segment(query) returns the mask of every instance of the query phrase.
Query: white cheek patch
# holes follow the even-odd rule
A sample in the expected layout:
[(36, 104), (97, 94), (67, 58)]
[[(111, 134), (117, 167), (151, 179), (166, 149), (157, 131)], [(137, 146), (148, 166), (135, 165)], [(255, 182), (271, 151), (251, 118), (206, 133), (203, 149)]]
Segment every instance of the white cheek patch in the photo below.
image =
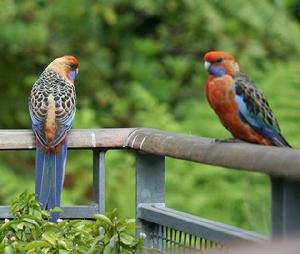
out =
[(210, 62), (206, 61), (204, 63), (204, 67), (207, 72), (209, 68), (210, 68), (211, 64)]
[(235, 72), (239, 72), (239, 68), (240, 70), (239, 65), (236, 61), (234, 64), (234, 68)]

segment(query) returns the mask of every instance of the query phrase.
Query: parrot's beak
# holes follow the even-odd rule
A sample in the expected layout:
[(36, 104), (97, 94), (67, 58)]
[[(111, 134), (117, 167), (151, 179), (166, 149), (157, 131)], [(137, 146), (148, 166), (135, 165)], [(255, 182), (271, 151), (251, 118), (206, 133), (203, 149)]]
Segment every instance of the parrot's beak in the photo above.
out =
[(204, 64), (205, 69), (208, 73), (211, 66), (211, 62), (207, 61), (205, 61)]

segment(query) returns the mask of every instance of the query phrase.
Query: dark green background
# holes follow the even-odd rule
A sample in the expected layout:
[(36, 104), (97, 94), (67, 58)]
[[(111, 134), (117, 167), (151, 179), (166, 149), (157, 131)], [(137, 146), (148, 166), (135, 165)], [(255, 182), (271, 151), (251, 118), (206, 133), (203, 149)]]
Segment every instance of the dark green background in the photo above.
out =
[[(0, 128), (30, 128), (27, 100), (31, 87), (47, 64), (55, 58), (67, 54), (75, 55), (80, 61), (79, 73), (76, 83), (78, 104), (73, 128), (139, 127), (150, 127), (196, 135), (221, 138), (231, 136), (221, 125), (205, 100), (204, 85), (206, 75), (203, 68), (203, 54), (210, 50), (225, 50), (236, 56), (243, 70), (256, 82), (258, 87), (267, 97), (278, 119), (284, 136), (295, 148), (300, 146), (299, 122), (300, 94), (300, 48), (299, 1), (295, 0), (231, 0), (177, 0), (163, 0), (151, 1), (139, 0), (83, 1), (54, 0), (42, 1), (1, 0), (0, 5)], [(167, 206), (264, 233), (269, 232), (270, 185), (267, 177), (257, 174), (246, 173), (168, 159), (167, 164)], [(134, 158), (129, 152), (112, 151), (107, 154), (107, 209), (117, 207), (122, 216), (134, 216)], [(26, 188), (33, 192), (34, 166), (34, 151), (20, 152), (0, 152), (0, 201), (4, 205)], [(67, 166), (67, 172), (63, 197), (64, 203), (88, 203), (91, 198), (91, 166), (92, 159), (90, 151), (70, 151)]]

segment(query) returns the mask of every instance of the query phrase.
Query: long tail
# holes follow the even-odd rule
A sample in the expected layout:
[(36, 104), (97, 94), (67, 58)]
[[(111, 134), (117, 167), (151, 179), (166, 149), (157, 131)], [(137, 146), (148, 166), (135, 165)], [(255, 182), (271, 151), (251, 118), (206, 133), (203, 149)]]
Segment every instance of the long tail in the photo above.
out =
[(285, 139), (281, 134), (277, 134), (279, 135), (274, 136), (272, 140), (271, 140), (274, 145), (276, 146), (283, 147), (287, 147), (292, 148), (292, 147)]
[[(37, 145), (36, 154), (35, 182), (35, 191), (37, 195), (37, 199), (42, 205), (42, 209), (46, 209), (49, 210), (55, 207), (60, 207), (61, 203), (61, 196), (63, 185), (65, 172), (65, 168), (67, 152), (67, 144), (64, 144), (61, 148), (59, 152), (54, 154), (50, 153), (45, 154)], [(50, 220), (56, 222), (59, 217), (60, 213), (53, 213)]]

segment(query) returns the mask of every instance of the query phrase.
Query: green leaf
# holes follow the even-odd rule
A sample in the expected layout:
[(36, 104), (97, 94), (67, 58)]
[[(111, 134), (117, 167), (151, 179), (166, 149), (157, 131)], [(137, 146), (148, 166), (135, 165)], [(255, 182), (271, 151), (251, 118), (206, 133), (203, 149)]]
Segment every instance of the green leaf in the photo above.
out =
[(122, 232), (120, 235), (120, 241), (124, 244), (128, 246), (131, 246), (134, 242), (135, 238), (132, 236), (126, 233)]
[[(31, 214), (24, 214), (23, 213), (22, 218), (25, 218), (30, 219), (36, 222), (42, 223), (43, 221), (43, 220), (35, 215)], [(34, 222), (31, 223), (36, 224)]]
[(106, 245), (104, 249), (103, 254), (112, 254), (113, 248), (109, 243), (108, 245)]
[(39, 226), (39, 222), (38, 224), (35, 220), (27, 218), (24, 218), (23, 221), (33, 224)]
[(14, 220), (12, 221), (10, 221), (1, 225), (0, 230), (0, 232), (3, 232), (4, 231), (9, 227), (16, 223), (16, 221)]
[(46, 232), (42, 234), (42, 238), (48, 242), (53, 246), (55, 246), (56, 241), (58, 238), (58, 237), (55, 233), (47, 231)]
[(49, 211), (51, 212), (49, 213), (56, 213), (57, 212), (62, 213), (63, 211), (64, 210), (59, 207), (55, 207)]
[(27, 250), (38, 248), (45, 247), (51, 246), (50, 245), (47, 241), (43, 241), (39, 240), (40, 241), (33, 241), (25, 245), (24, 249)]
[(97, 220), (104, 222), (104, 223), (110, 225), (108, 226), (113, 226), (113, 224), (111, 220), (106, 216), (102, 214), (94, 214), (93, 213), (92, 218), (95, 218)]
[(57, 245), (60, 249), (61, 248), (68, 250), (69, 249), (66, 242), (65, 241), (65, 240), (58, 239), (57, 241)]
[(4, 254), (14, 254), (15, 253), (12, 246), (8, 245), (10, 246), (6, 246), (4, 249)]
[(98, 236), (94, 239), (92, 243), (92, 247), (97, 246), (95, 245), (99, 244), (99, 242), (103, 240), (105, 237), (104, 235), (99, 235), (101, 236)]
[(69, 254), (70, 252), (70, 251), (62, 249), (59, 249), (58, 253), (61, 254)]
[(25, 226), (25, 224), (26, 223), (22, 222), (17, 225), (17, 229), (18, 229), (22, 230)]
[(42, 210), (44, 211), (41, 211), (42, 216), (46, 217), (46, 218), (50, 217), (50, 215), (48, 211)]
[(135, 224), (136, 223), (136, 219), (127, 219), (124, 221), (128, 224)]

